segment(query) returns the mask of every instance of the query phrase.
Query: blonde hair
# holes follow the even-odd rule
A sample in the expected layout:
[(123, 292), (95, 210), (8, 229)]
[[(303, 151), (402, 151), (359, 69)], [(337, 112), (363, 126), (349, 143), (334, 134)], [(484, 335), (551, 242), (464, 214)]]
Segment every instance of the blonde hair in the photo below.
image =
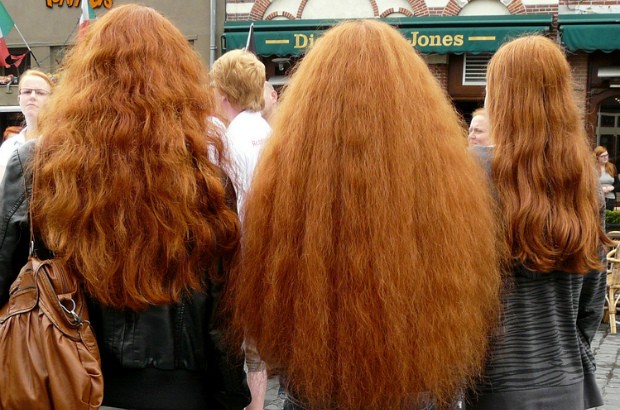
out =
[(478, 108), (471, 114), (472, 118), (476, 116), (487, 116), (485, 108)]
[(263, 95), (265, 79), (265, 66), (254, 54), (238, 49), (226, 53), (216, 60), (211, 70), (211, 77), (216, 88), (225, 95), (234, 107), (241, 110), (249, 110), (257, 112), (261, 111), (265, 104)]
[[(33, 209), (34, 223), (45, 243), (74, 273), (83, 279), (87, 289), (102, 304), (118, 308), (142, 309), (150, 305), (178, 302), (183, 296), (206, 288), (208, 275), (217, 274), (219, 263), (236, 250), (239, 234), (238, 217), (227, 207), (222, 172), (208, 157), (222, 150), (222, 142), (208, 117), (213, 112), (214, 100), (208, 84), (207, 71), (180, 31), (168, 20), (151, 8), (131, 4), (117, 7), (93, 23), (67, 55), (60, 83), (40, 117), (41, 139), (36, 149)], [(184, 81), (170, 82), (172, 75), (179, 75)]]
[(480, 373), (488, 342), (487, 336), (498, 314), (500, 278), (494, 215), (483, 172), (468, 153), (462, 125), (437, 80), (404, 37), (389, 25), (378, 21), (362, 20), (346, 22), (324, 33), (302, 61), (283, 96), (270, 138), (255, 173), (244, 222), (243, 255), (227, 292), (237, 335), (254, 341), (262, 358), (275, 370), (284, 372), (291, 395), (312, 409), (390, 409), (422, 402), (427, 395), (445, 408), (462, 386)]
[(552, 40), (542, 36), (535, 35), (519, 38), (503, 45), (490, 60), (487, 73), (488, 87), (486, 108), (496, 149), (492, 167), (501, 205), (503, 220), (512, 258), (532, 270), (544, 272), (557, 271), (581, 273), (603, 268), (599, 255), (599, 244), (608, 242), (599, 219), (599, 204), (595, 170), (592, 164), (591, 152), (573, 95), (570, 67), (560, 47)]

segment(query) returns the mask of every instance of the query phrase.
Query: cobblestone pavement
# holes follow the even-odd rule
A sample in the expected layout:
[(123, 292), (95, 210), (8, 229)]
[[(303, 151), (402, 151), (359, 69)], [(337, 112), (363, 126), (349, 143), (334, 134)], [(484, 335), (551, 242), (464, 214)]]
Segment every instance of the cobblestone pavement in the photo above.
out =
[[(620, 333), (614, 334), (609, 334), (609, 324), (602, 323), (598, 330), (592, 344), (593, 351), (596, 357), (597, 365), (597, 382), (602, 392), (604, 401), (604, 406), (595, 408), (598, 410), (620, 410)], [(269, 379), (265, 405), (265, 410), (282, 410), (283, 400), (278, 395), (279, 381), (277, 377), (273, 377)]]
[(614, 334), (609, 334), (609, 325), (604, 323), (599, 328), (593, 341), (592, 346), (596, 358), (597, 366), (596, 378), (603, 395), (604, 403), (603, 407), (597, 407), (597, 410), (620, 410), (620, 333)]

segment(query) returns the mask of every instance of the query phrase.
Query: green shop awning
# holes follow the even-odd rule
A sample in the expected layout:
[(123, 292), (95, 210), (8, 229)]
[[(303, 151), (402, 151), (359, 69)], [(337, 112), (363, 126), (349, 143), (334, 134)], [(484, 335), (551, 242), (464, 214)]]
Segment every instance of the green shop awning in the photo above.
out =
[[(552, 22), (552, 15), (509, 15), (505, 16), (471, 16), (386, 18), (382, 20), (398, 29), (419, 52), (427, 54), (452, 54), (494, 52), (502, 43), (525, 33), (543, 33), (550, 29)], [(303, 54), (324, 31), (343, 20), (272, 20), (270, 21), (237, 21), (225, 22), (222, 38), (222, 51), (226, 51), (245, 47), (250, 25), (254, 22), (254, 34), (257, 54), (264, 56), (293, 56)]]
[(591, 52), (599, 50), (606, 52), (612, 52), (616, 50), (620, 50), (620, 14), (581, 14), (577, 15), (560, 15), (558, 21), (562, 41), (566, 48), (571, 51), (582, 51)]

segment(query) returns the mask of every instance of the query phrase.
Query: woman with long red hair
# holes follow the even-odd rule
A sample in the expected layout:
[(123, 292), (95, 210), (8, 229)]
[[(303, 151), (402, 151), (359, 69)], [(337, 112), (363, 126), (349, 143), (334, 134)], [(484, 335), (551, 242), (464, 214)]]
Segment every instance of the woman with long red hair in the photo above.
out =
[(512, 265), (509, 290), (505, 293), (501, 331), (494, 340), (484, 376), (466, 409), (536, 410), (545, 409), (581, 410), (602, 405), (602, 400), (594, 378), (595, 364), (590, 344), (602, 318), (606, 280), (602, 257), (602, 245), (609, 242), (602, 228), (601, 217), (603, 205), (591, 151), (572, 92), (570, 67), (557, 42), (542, 36), (526, 36), (503, 45), (490, 61), (487, 74), (487, 93), (485, 106), (495, 147), (483, 148), (499, 202), (499, 221), (505, 236)]
[(432, 402), (445, 409), (481, 369), (490, 330), (498, 314), (500, 277), (493, 207), (483, 171), (468, 154), (464, 130), (450, 102), (424, 62), (400, 33), (383, 22), (364, 20), (344, 23), (326, 32), (306, 55), (285, 91), (275, 119), (273, 135), (262, 153), (248, 198), (240, 263), (229, 284), (228, 294), (238, 338), (250, 338), (270, 368), (281, 373), (292, 406), (296, 408), (353, 410), (370, 409), (422, 408)]
[(597, 146), (594, 150), (594, 154), (596, 161), (596, 169), (597, 169), (602, 190), (605, 196), (606, 208), (608, 210), (614, 210), (616, 206), (616, 193), (614, 192), (617, 179), (617, 170), (614, 164), (609, 161), (609, 154), (607, 149), (602, 146)]
[[(99, 345), (104, 383), (103, 405), (132, 409), (242, 409), (250, 402), (241, 360), (235, 362), (221, 344), (222, 322), (217, 320), (218, 295), (239, 240), (239, 221), (234, 209), (234, 196), (227, 195), (226, 185), (230, 186), (220, 167), (210, 160), (222, 152), (222, 140), (208, 117), (214, 113), (214, 100), (204, 64), (180, 31), (157, 11), (140, 5), (123, 5), (105, 14), (87, 29), (66, 56), (57, 90), (39, 117), (40, 141), (22, 146), (9, 163), (2, 193), (0, 259), (0, 304), (6, 303), (7, 289), (28, 257), (29, 222), (28, 210), (31, 206), (39, 258), (52, 252), (82, 283), (91, 300), (90, 317)], [(32, 183), (32, 201), (24, 185)], [(219, 165), (226, 159), (219, 155)]]

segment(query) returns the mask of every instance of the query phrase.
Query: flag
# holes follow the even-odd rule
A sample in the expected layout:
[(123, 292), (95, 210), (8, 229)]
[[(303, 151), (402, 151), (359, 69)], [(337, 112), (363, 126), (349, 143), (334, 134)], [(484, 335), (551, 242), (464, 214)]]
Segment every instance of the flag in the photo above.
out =
[(13, 66), (18, 67), (24, 58), (28, 53), (16, 56), (11, 55), (6, 44), (4, 36), (9, 34), (14, 26), (14, 22), (2, 2), (0, 0), (0, 65), (6, 68)]
[(19, 67), (23, 60), (31, 51), (30, 50), (25, 53), (20, 55), (11, 55), (11, 60), (10, 65), (14, 66), (15, 67)]
[(79, 35), (81, 36), (88, 26), (91, 20), (95, 20), (96, 16), (92, 7), (90, 4), (90, 0), (81, 0), (81, 7), (82, 13), (80, 18), (79, 27)]
[(251, 23), (246, 43), (246, 46), (244, 50), (250, 52), (254, 54), (256, 54), (256, 45), (254, 35), (254, 23)]

